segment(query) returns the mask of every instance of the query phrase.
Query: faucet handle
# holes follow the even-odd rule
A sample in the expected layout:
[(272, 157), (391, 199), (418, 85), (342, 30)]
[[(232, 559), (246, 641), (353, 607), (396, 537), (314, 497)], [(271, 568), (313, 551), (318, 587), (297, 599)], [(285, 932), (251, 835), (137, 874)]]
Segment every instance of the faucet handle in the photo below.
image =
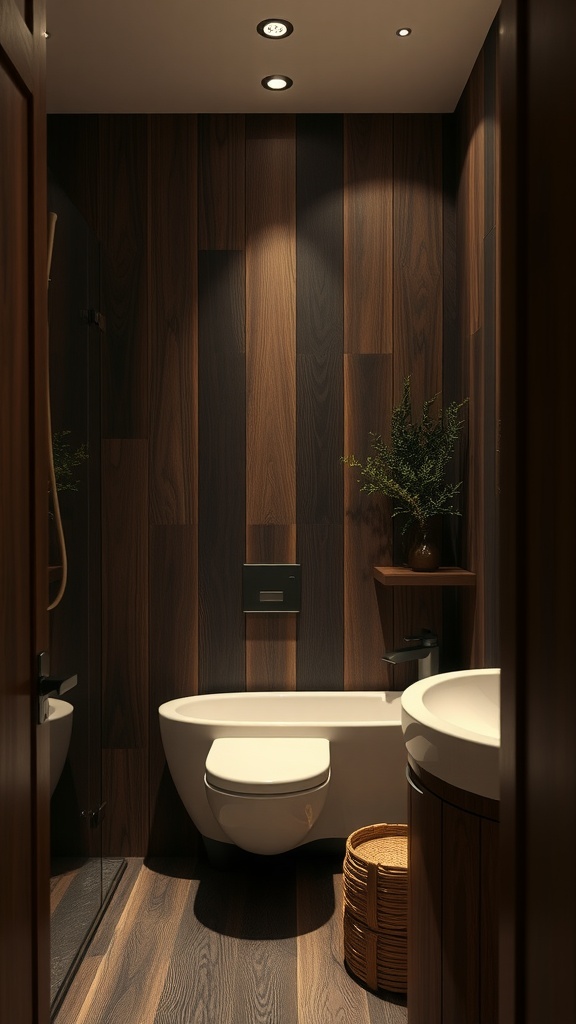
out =
[(410, 643), (420, 643), (426, 647), (433, 647), (438, 646), (438, 638), (436, 633), (424, 627), (419, 634), (412, 636), (408, 636), (404, 637), (405, 642)]

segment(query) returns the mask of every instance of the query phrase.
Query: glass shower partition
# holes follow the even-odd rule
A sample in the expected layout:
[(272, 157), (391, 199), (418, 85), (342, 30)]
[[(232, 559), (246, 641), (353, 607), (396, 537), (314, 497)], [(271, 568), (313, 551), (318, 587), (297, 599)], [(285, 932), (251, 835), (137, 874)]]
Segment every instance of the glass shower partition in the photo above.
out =
[[(77, 686), (63, 696), (72, 707), (72, 730), (61, 774), (52, 780), (51, 817), (51, 942), (52, 1014), (56, 1011), (125, 864), (122, 858), (102, 858), (102, 837), (101, 728), (101, 638), (100, 349), (104, 322), (100, 312), (100, 257), (98, 241), (78, 211), (55, 183), (49, 182), (49, 210), (57, 214), (49, 284), (50, 399), (55, 472), (66, 554), (58, 542), (57, 516), (52, 495), (50, 501), (50, 603), (59, 601), (50, 613), (50, 643), (51, 675), (59, 678), (77, 674)], [(70, 710), (55, 704), (51, 735), (51, 755), (54, 763), (59, 739), (55, 712)], [(64, 574), (68, 576), (61, 600), (57, 601)]]

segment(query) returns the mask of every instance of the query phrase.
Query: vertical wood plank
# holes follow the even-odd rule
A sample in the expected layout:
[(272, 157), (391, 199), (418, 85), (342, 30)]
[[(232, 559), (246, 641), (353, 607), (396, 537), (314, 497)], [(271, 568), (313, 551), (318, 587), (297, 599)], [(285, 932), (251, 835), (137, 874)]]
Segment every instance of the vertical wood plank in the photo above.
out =
[(395, 405), (401, 398), (403, 380), (409, 373), (412, 377), (412, 394), (416, 410), (421, 408), (422, 401), (442, 390), (442, 125), (440, 116), (394, 115), (394, 210), (393, 219), (394, 241), (394, 397)]
[[(409, 819), (408, 840), (409, 848), (408, 893), (408, 957), (407, 961), (408, 985), (407, 999), (410, 1024), (443, 1024), (441, 980), (442, 972), (442, 806), (441, 801), (418, 785), (418, 789), (409, 786)], [(424, 978), (429, 984), (421, 984)]]
[(192, 526), (153, 526), (150, 533), (150, 781), (150, 836), (147, 846), (148, 855), (190, 855), (197, 847), (197, 832), (177, 794), (167, 767), (159, 728), (158, 707), (165, 701), (197, 692), (198, 658), (198, 616), (196, 579), (198, 569), (197, 530)]
[(198, 116), (199, 150), (199, 234), (198, 249), (203, 250), (243, 250), (245, 241), (245, 135), (244, 116), (237, 114), (206, 114)]
[(102, 960), (91, 987), (89, 995), (81, 1009), (77, 1024), (118, 1024), (130, 1020), (137, 1020), (143, 1024), (154, 1024), (155, 1016), (187, 896), (191, 883), (189, 879), (166, 878), (143, 867), (123, 913), (109, 950)]
[(498, 1020), (498, 968), (499, 946), (498, 938), (499, 922), (499, 891), (500, 883), (498, 850), (499, 838), (499, 823), (486, 819), (482, 819), (480, 828), (481, 846), (480, 872), (481, 884), (480, 925), (480, 975), (481, 981), (479, 1019), (488, 1022)]
[(484, 89), (483, 99), (484, 115), (484, 235), (483, 256), (484, 272), (483, 313), (485, 329), (485, 376), (486, 382), (484, 408), (485, 431), (484, 436), (484, 463), (483, 472), (485, 485), (484, 506), (485, 564), (485, 600), (484, 665), (500, 666), (499, 623), (499, 588), (497, 575), (499, 539), (499, 480), (497, 471), (498, 455), (499, 416), (498, 393), (499, 354), (498, 349), (499, 294), (497, 176), (498, 172), (497, 149), (498, 142), (497, 123), (497, 77), (498, 35), (496, 23), (491, 29), (483, 51)]
[[(246, 159), (246, 478), (246, 561), (265, 561), (260, 552), (261, 527), (274, 526), (274, 546), (285, 553), (277, 560), (292, 562), (296, 556), (296, 166), (294, 118), (250, 118), (247, 124)], [(295, 684), (295, 616), (268, 615), (248, 616), (246, 639), (247, 688), (293, 688)]]
[[(323, 870), (316, 869), (312, 861), (299, 872), (297, 888), (298, 933), (298, 1024), (316, 1024), (321, 1021), (353, 1021), (357, 1024), (370, 1024), (367, 991), (343, 970), (342, 881), (341, 875), (330, 876)], [(318, 919), (325, 922), (318, 927)]]
[(148, 769), (148, 751), (146, 747), (120, 747), (114, 748), (104, 748), (102, 752), (102, 798), (106, 806), (102, 824), (102, 856), (142, 856), (146, 853), (150, 830), (148, 803), (149, 782)]
[(479, 1018), (480, 984), (478, 959), (467, 939), (470, 931), (477, 931), (480, 918), (479, 832), (481, 819), (475, 815), (464, 813), (443, 801), (442, 810), (443, 875), (442, 891), (447, 894), (458, 893), (458, 909), (456, 914), (450, 898), (444, 897), (442, 908), (442, 1024), (477, 1024)]
[[(419, 417), (423, 401), (442, 391), (443, 329), (442, 307), (443, 295), (442, 252), (442, 121), (439, 116), (394, 115), (394, 406), (400, 401), (404, 379), (410, 374), (414, 417)], [(407, 593), (394, 595), (394, 643), (402, 647), (405, 637), (417, 633), (421, 627), (417, 603), (423, 597), (410, 588)], [(414, 677), (414, 665), (396, 665), (394, 672), (395, 686), (402, 688)], [(401, 563), (406, 555), (398, 521), (394, 530), (395, 561)], [(439, 604), (439, 594), (434, 601)]]
[(102, 514), (103, 602), (103, 746), (108, 747), (143, 747), (147, 744), (148, 722), (148, 517), (146, 500), (148, 477), (147, 441), (141, 440), (113, 441), (104, 439), (102, 446)]
[[(103, 774), (104, 781), (103, 798), (109, 804), (104, 829), (104, 842), (112, 843), (104, 851), (110, 854), (144, 854), (147, 835), (148, 780), (147, 772), (149, 687), (148, 682), (148, 517), (146, 497), (148, 489), (148, 444), (145, 440), (105, 441), (102, 445), (102, 550), (103, 568), (102, 587), (103, 601), (102, 712)], [(122, 768), (117, 773), (118, 761)]]
[[(33, 930), (40, 925), (34, 907), (34, 815), (35, 793), (32, 715), (34, 680), (30, 678), (35, 638), (33, 628), (34, 585), (38, 585), (38, 570), (33, 570), (35, 514), (47, 513), (46, 486), (35, 510), (33, 481), (35, 456), (47, 466), (46, 438), (42, 450), (35, 455), (33, 385), (35, 342), (32, 327), (35, 302), (33, 273), (34, 261), (34, 227), (32, 157), (33, 126), (30, 115), (34, 105), (8, 60), (5, 48), (11, 33), (21, 32), (24, 27), (15, 9), (4, 9), (0, 26), (0, 176), (1, 269), (0, 334), (0, 469), (3, 481), (0, 505), (0, 550), (1, 568), (0, 601), (0, 777), (3, 839), (0, 854), (0, 892), (2, 977), (0, 987), (0, 1015), (3, 1020), (21, 1020), (29, 1024), (36, 1018), (34, 1003), (35, 971), (33, 952), (36, 941)], [(43, 618), (47, 620), (47, 584), (45, 575), (40, 590), (43, 600)], [(45, 574), (47, 561), (45, 553), (39, 568)], [(15, 56), (24, 58), (18, 45)], [(47, 807), (50, 794), (42, 794)]]
[(340, 460), (343, 424), (342, 371), (343, 339), (342, 174), (342, 119), (334, 116), (300, 115), (297, 120), (296, 264), (297, 438), (297, 506), (299, 523), (333, 524), (342, 521)]
[(287, 525), (296, 523), (295, 427), (296, 423), (295, 278), (295, 142), (292, 138), (249, 138), (246, 143), (246, 310), (247, 464), (249, 468), (246, 491), (247, 523), (254, 526), (275, 523)]
[(462, 180), (466, 195), (463, 224), (466, 279), (466, 290), (464, 294), (464, 305), (465, 319), (464, 323), (465, 337), (473, 336), (483, 324), (483, 296), (484, 286), (482, 242), (484, 235), (484, 181), (485, 169), (484, 152), (485, 130), (484, 91), (484, 58), (481, 52), (470, 77), (464, 97), (465, 122), (466, 126)]
[(298, 690), (334, 690), (343, 688), (344, 628), (343, 589), (343, 534), (341, 525), (331, 526), (299, 524), (297, 560), (302, 564), (302, 591), (301, 610), (297, 621), (298, 633), (296, 675)]
[[(292, 690), (296, 688), (296, 654), (298, 614), (255, 613), (246, 615), (246, 685), (248, 690)], [(296, 526), (269, 525), (265, 526), (248, 526), (246, 537), (246, 562), (292, 563), (296, 558)]]
[(344, 299), (345, 351), (349, 353), (381, 354), (393, 351), (393, 120), (392, 115), (368, 115), (357, 114), (344, 116)]
[(244, 559), (245, 525), (244, 513), (245, 467), (244, 266), (241, 252), (200, 252), (199, 259), (199, 493), (198, 516), (199, 692), (239, 690), (244, 688), (244, 620), (241, 603), (242, 567)]
[(302, 689), (343, 687), (343, 633), (342, 578), (343, 574), (342, 497), (343, 371), (342, 155), (343, 151), (341, 116), (300, 115), (297, 120), (297, 245), (296, 249), (297, 355), (297, 491), (298, 559), (303, 565), (302, 606), (298, 621), (297, 686)]
[[(391, 504), (377, 495), (361, 494), (357, 470), (346, 467), (344, 473), (344, 689), (383, 688), (389, 677), (388, 667), (381, 661), (384, 645), (378, 596), (373, 576), (373, 566), (392, 564)], [(345, 355), (344, 360), (344, 407), (345, 411), (344, 454), (354, 454), (363, 462), (369, 450), (370, 430), (386, 436), (391, 408), (392, 380), (392, 357), (388, 355)]]
[(145, 116), (120, 115), (100, 117), (100, 186), (98, 202), (100, 217), (98, 235), (103, 247), (103, 296), (107, 326), (103, 357), (103, 431), (105, 437), (114, 438), (146, 437), (148, 433), (148, 220), (147, 193), (148, 155), (148, 124)]
[(195, 522), (197, 502), (197, 376), (196, 123), (194, 116), (163, 116), (150, 119), (150, 339), (150, 519), (155, 524), (182, 524)]

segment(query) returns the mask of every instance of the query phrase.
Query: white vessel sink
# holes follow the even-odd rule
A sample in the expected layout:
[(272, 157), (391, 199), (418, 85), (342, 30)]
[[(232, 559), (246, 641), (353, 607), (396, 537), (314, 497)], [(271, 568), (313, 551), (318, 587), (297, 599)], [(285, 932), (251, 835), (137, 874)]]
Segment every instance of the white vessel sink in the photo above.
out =
[(494, 799), (499, 799), (500, 707), (500, 669), (480, 669), (437, 674), (410, 685), (401, 696), (403, 734), (408, 754), (423, 769), (448, 783), (461, 789)]

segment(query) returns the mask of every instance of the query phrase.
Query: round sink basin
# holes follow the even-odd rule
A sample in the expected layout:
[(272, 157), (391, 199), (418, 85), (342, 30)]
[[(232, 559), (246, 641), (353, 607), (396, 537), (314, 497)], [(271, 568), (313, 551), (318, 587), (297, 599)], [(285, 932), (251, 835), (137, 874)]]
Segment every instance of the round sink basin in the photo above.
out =
[(480, 669), (437, 674), (410, 685), (401, 696), (402, 728), (408, 754), (423, 769), (448, 783), (461, 789), (494, 799), (499, 799), (500, 707), (500, 669)]

